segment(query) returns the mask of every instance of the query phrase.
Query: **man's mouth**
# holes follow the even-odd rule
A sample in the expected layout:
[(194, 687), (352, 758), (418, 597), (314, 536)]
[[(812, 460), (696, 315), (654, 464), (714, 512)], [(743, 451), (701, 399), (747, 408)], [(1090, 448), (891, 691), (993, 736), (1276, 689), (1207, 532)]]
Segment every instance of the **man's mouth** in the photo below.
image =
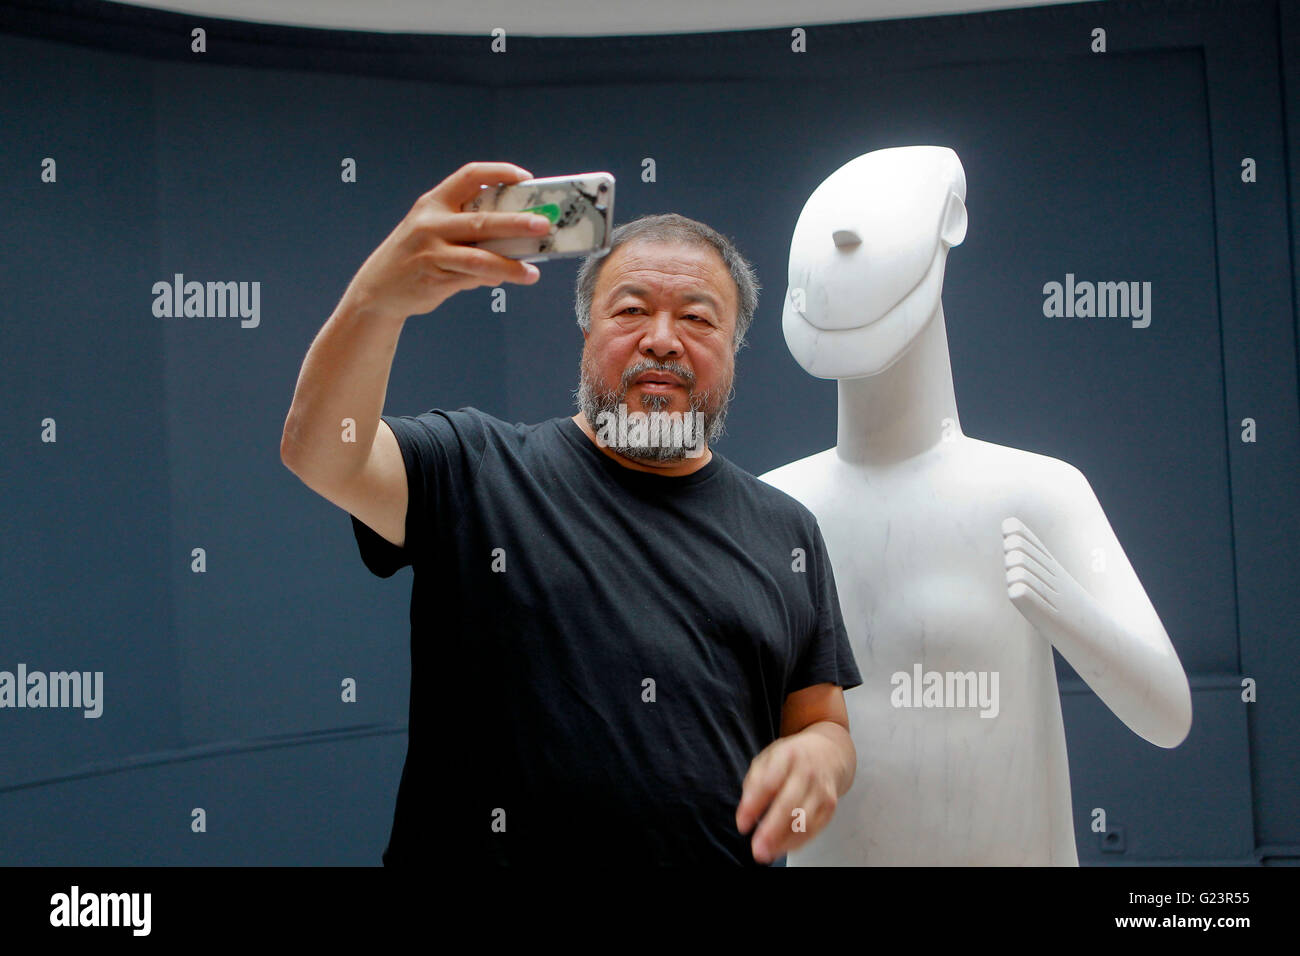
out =
[(667, 373), (657, 372), (649, 372), (643, 374), (636, 379), (633, 384), (642, 386), (647, 391), (666, 391), (683, 386), (682, 382), (674, 376)]

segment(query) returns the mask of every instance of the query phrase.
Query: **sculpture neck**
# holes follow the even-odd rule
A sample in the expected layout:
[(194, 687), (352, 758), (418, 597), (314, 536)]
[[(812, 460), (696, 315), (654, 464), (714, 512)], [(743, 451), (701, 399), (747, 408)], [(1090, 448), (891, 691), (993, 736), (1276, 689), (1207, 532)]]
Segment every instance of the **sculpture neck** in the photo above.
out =
[(954, 391), (942, 304), (903, 355), (889, 368), (875, 375), (838, 381), (838, 420), (837, 455), (851, 464), (886, 465), (917, 456), (945, 440), (961, 435)]

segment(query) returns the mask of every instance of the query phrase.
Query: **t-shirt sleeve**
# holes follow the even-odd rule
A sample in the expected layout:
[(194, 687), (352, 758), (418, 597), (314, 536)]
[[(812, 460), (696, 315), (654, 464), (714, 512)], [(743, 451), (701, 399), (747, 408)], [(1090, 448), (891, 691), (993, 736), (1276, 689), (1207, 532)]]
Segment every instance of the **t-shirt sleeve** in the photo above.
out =
[(393, 431), (400, 449), (406, 470), (408, 494), (404, 547), (397, 547), (354, 516), (350, 515), (354, 533), (363, 563), (375, 575), (386, 579), (402, 568), (421, 560), (427, 555), (437, 528), (453, 522), (462, 511), (464, 497), (483, 458), (485, 447), (485, 430), (479, 413), (468, 407), (453, 411), (431, 410), (416, 416), (381, 416)]
[(787, 694), (821, 683), (833, 683), (846, 690), (860, 685), (862, 681), (851, 647), (843, 619), (831, 564), (820, 528), (814, 523), (810, 575), (815, 603), (814, 624), (799, 650), (794, 669), (786, 688)]

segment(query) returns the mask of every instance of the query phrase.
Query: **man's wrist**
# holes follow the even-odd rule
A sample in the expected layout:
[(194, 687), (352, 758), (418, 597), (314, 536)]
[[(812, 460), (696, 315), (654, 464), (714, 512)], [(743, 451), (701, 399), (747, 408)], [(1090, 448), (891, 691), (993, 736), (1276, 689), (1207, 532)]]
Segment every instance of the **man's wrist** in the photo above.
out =
[(831, 720), (821, 720), (813, 723), (802, 729), (799, 733), (813, 733), (825, 739), (834, 745), (834, 751), (837, 756), (834, 769), (837, 783), (837, 795), (842, 795), (848, 791), (852, 784), (856, 769), (856, 752), (850, 733), (843, 725)]
[(375, 325), (381, 324), (401, 329), (410, 315), (399, 315), (379, 307), (372, 299), (348, 289), (337, 305), (334, 314), (346, 321)]

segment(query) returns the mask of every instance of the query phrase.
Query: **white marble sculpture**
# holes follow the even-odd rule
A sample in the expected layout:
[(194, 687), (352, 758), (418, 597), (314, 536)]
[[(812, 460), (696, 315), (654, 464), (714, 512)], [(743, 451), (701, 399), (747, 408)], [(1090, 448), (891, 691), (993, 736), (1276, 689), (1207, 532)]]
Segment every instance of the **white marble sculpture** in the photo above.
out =
[[(859, 765), (854, 786), (841, 798), (831, 823), (814, 840), (789, 855), (789, 865), (1077, 865), (1066, 743), (1051, 647), (1055, 647), (1122, 722), (1149, 742), (1169, 749), (1184, 741), (1192, 722), (1189, 686), (1175, 650), (1083, 473), (1064, 461), (967, 437), (960, 431), (940, 293), (947, 254), (966, 234), (965, 175), (957, 155), (945, 146), (887, 148), (860, 156), (831, 174), (808, 198), (793, 234), (783, 326), (788, 349), (809, 375), (839, 381), (837, 446), (760, 476), (804, 503), (818, 518), (831, 558), (846, 625), (865, 683), (845, 693)], [(1008, 346), (1007, 374), (1015, 375), (1014, 349)]]

